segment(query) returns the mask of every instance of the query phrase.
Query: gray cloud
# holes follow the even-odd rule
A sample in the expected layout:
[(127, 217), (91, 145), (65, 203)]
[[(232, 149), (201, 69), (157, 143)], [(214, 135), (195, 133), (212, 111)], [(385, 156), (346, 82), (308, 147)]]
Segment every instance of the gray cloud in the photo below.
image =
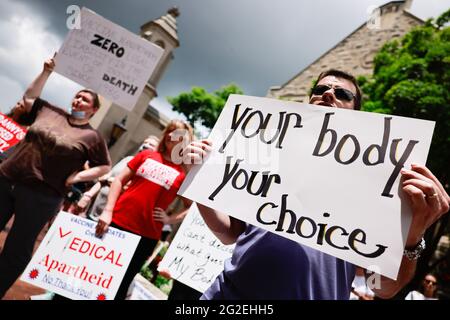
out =
[[(175, 57), (158, 87), (159, 97), (173, 96), (196, 85), (206, 87), (209, 91), (231, 82), (235, 82), (243, 88), (246, 94), (264, 96), (270, 86), (283, 84), (314, 60), (349, 34), (367, 19), (367, 7), (374, 5), (378, 6), (389, 1), (375, 0), (342, 1), (322, 0), (309, 1), (287, 0), (242, 0), (238, 1), (220, 0), (211, 1), (197, 0), (139, 0), (131, 1), (113, 0), (79, 1), (75, 3), (71, 0), (20, 0), (10, 7), (0, 11), (0, 17), (7, 18), (14, 14), (16, 10), (28, 10), (27, 15), (21, 18), (42, 21), (41, 31), (54, 35), (56, 39), (63, 39), (67, 33), (66, 22), (66, 9), (68, 5), (75, 4), (88, 7), (99, 14), (133, 32), (139, 32), (139, 27), (146, 22), (165, 14), (168, 8), (174, 5), (178, 6), (181, 14), (177, 20), (180, 41), (181, 45), (174, 53)], [(23, 66), (16, 63), (7, 65), (0, 60), (2, 74), (23, 85), (33, 77), (45, 57), (37, 56), (34, 69), (27, 64)], [(450, 6), (450, 0), (415, 0), (411, 11), (421, 17), (438, 14)], [(12, 29), (8, 34), (0, 32), (0, 47), (14, 47), (17, 38)]]

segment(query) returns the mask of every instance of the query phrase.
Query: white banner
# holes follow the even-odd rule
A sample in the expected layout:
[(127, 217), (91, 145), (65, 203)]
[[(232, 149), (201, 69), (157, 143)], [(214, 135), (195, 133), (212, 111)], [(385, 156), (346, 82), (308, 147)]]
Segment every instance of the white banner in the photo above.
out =
[(74, 300), (113, 300), (140, 239), (139, 236), (110, 227), (102, 239), (95, 237), (96, 222), (61, 211), (56, 218), (21, 277), (21, 280)]
[(214, 280), (222, 271), (224, 267), (224, 261), (231, 257), (235, 245), (223, 245), (208, 228), (200, 214), (195, 202), (188, 212), (163, 258), (158, 266), (158, 270), (168, 270), (172, 278), (177, 280), (203, 293), (211, 285)]
[(55, 71), (87, 88), (91, 89), (128, 110), (132, 110), (163, 53), (163, 49), (152, 43), (107, 20), (88, 9), (83, 7), (81, 11), (81, 29), (71, 29), (67, 36), (55, 59), (56, 63)]
[(409, 118), (303, 104), (278, 100), (231, 94), (210, 136), (214, 145), (214, 150), (204, 164), (191, 170), (179, 192), (183, 196), (285, 237), (371, 270), (376, 269), (386, 276), (396, 279), (411, 218), (410, 208), (404, 194), (401, 190), (400, 171), (402, 167), (409, 168), (411, 163), (426, 163), (435, 122)]

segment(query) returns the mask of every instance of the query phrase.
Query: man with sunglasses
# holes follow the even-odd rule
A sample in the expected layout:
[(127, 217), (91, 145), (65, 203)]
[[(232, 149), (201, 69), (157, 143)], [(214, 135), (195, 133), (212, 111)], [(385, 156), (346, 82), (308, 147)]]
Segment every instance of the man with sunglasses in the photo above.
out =
[(338, 70), (331, 69), (320, 74), (317, 80), (317, 83), (312, 90), (309, 103), (312, 104), (347, 109), (360, 110), (361, 104), (361, 92), (353, 76)]
[[(352, 282), (355, 276), (355, 265), (249, 224), (197, 203), (200, 212), (209, 228), (225, 244), (236, 243), (232, 258), (225, 262), (224, 270), (215, 280), (209, 289), (203, 294), (202, 299), (241, 299), (332, 300), (349, 300)], [(409, 196), (413, 217), (397, 281), (380, 276), (380, 288), (370, 288), (381, 298), (392, 298), (414, 275), (417, 259), (424, 248), (423, 236), (427, 228), (448, 211), (450, 198), (438, 180), (424, 165), (413, 165), (411, 169), (403, 168), (401, 172), (403, 179), (403, 191)], [(361, 93), (354, 76), (338, 70), (329, 70), (320, 74), (310, 96), (309, 104), (339, 108), (359, 110), (361, 103)], [(211, 143), (207, 140), (190, 143), (183, 152), (185, 156), (185, 163), (201, 163), (201, 159), (211, 150)]]

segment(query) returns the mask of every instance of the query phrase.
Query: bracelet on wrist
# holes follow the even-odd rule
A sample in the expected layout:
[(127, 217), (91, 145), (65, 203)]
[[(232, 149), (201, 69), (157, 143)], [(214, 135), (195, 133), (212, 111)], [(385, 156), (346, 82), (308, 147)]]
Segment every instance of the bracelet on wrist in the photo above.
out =
[(422, 236), (422, 238), (416, 246), (410, 249), (406, 249), (405, 247), (403, 254), (408, 260), (412, 261), (416, 260), (420, 257), (422, 253), (425, 249), (426, 248), (426, 244), (424, 239)]

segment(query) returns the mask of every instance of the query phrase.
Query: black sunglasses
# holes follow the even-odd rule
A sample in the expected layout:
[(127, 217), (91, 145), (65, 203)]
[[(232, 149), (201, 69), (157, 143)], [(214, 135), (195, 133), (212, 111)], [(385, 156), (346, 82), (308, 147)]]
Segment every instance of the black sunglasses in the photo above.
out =
[(424, 279), (425, 283), (429, 284), (427, 283), (429, 283), (433, 285), (434, 285), (438, 284), (434, 281), (426, 279)]
[(313, 88), (312, 93), (312, 94), (317, 95), (322, 95), (327, 91), (331, 89), (333, 89), (335, 97), (340, 100), (349, 101), (351, 101), (357, 97), (350, 91), (346, 89), (342, 88), (332, 88), (331, 86), (325, 85), (318, 85)]

